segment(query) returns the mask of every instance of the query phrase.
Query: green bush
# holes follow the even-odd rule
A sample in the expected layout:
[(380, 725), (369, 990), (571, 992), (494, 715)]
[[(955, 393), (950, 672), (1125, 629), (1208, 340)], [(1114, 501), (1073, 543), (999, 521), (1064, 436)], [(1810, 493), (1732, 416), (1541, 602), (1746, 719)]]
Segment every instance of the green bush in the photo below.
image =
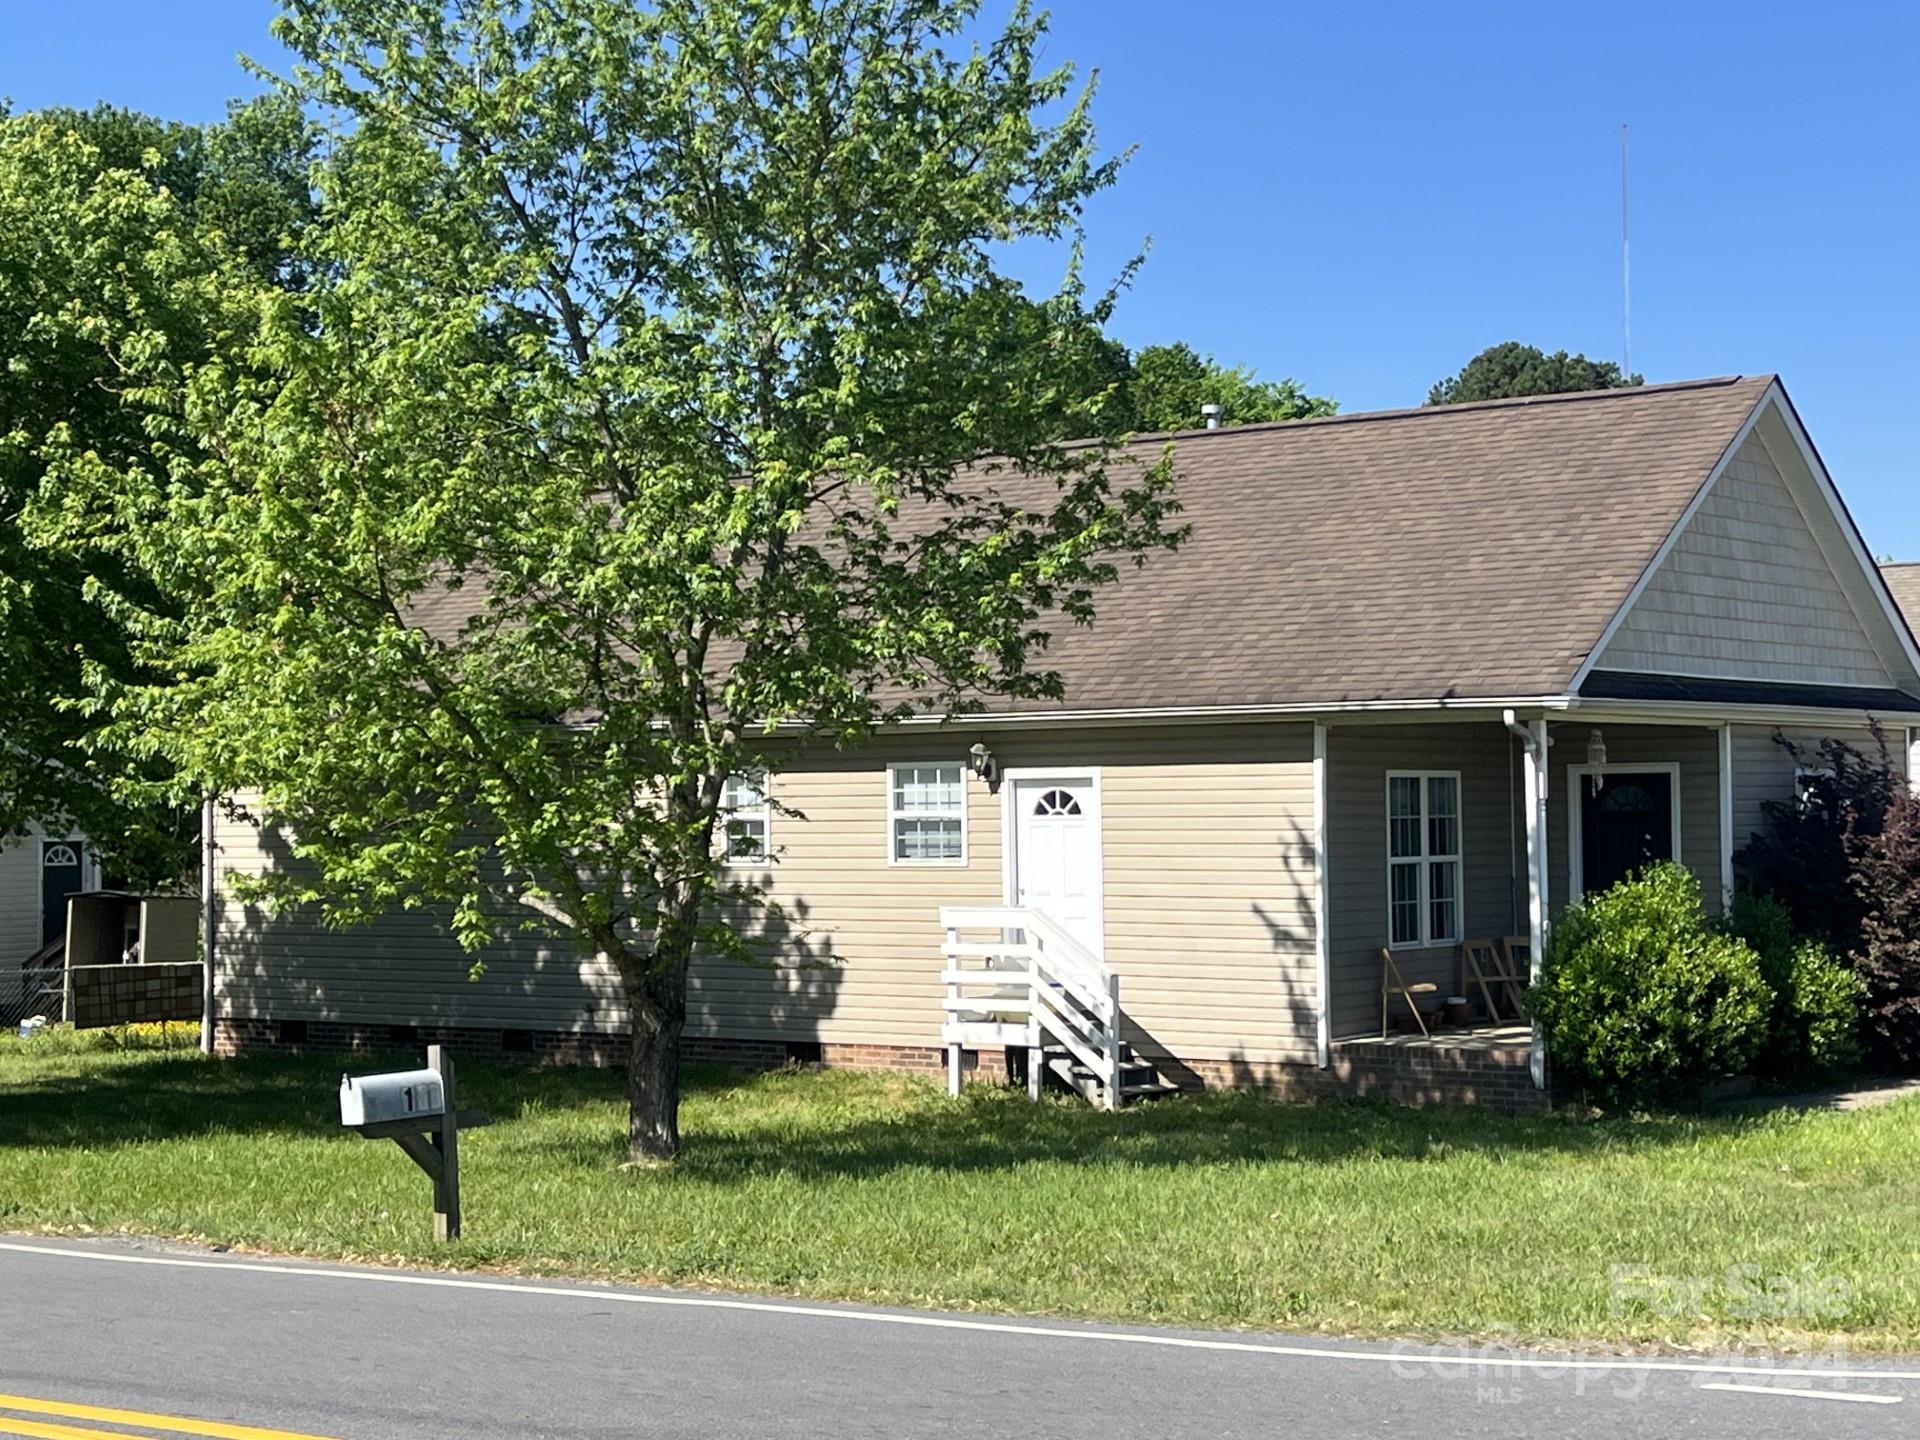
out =
[(1529, 1008), (1546, 1031), (1556, 1071), (1563, 1080), (1599, 1099), (1609, 1101), (1678, 1096), (1717, 1076), (1746, 1072), (1768, 1038), (1773, 996), (1753, 947), (1708, 920), (1696, 877), (1676, 864), (1662, 864), (1570, 909), (1551, 933), (1540, 983), (1529, 992)]
[(1806, 1079), (1851, 1065), (1858, 1060), (1866, 986), (1822, 941), (1795, 939), (1791, 915), (1785, 904), (1773, 897), (1743, 893), (1737, 897), (1726, 928), (1753, 948), (1773, 997), (1767, 1042), (1755, 1067), (1762, 1073), (1781, 1079)]
[(1848, 1067), (1860, 1059), (1862, 1018), (1868, 991), (1866, 983), (1820, 942), (1806, 940), (1793, 949), (1788, 988), (1781, 997), (1786, 1023), (1776, 1030), (1776, 1037), (1790, 1044), (1800, 1072), (1814, 1075)]

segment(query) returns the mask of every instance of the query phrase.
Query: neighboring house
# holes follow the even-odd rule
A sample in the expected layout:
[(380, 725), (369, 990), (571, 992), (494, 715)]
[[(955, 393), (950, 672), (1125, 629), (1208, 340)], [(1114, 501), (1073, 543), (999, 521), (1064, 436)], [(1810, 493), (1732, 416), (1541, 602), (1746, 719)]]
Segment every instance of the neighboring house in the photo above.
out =
[(1895, 601), (1907, 618), (1910, 628), (1920, 634), (1920, 562), (1885, 564), (1881, 568), (1884, 579)]
[[(832, 967), (700, 965), (692, 981), (689, 1055), (936, 1068), (944, 1058), (942, 907), (960, 940), (1011, 921), (999, 907), (1027, 906), (1095, 978), (1115, 977), (1125, 1039), (1165, 1077), (1308, 1094), (1353, 1087), (1526, 1106), (1538, 1102), (1525, 1031), (1381, 1044), (1383, 948), (1408, 984), (1459, 986), (1459, 941), (1520, 936), (1535, 955), (1555, 914), (1650, 858), (1673, 857), (1696, 873), (1716, 910), (1735, 883), (1735, 854), (1796, 779), (1774, 735), (1866, 737), (1876, 722), (1894, 738), (1905, 766), (1920, 719), (1920, 653), (1780, 384), (1764, 376), (1184, 433), (1174, 438), (1190, 543), (1104, 594), (1093, 627), (1064, 627), (1046, 658), (1064, 674), (1067, 700), (900, 728), (859, 753), (807, 754), (766, 781), (805, 821), (754, 809), (751, 786), (738, 790), (741, 822), (762, 829), (775, 857), (771, 886), (799, 928), (765, 940), (774, 960), (833, 955)], [(618, 1056), (625, 1020), (617, 982), (602, 963), (529, 938), (498, 944), (476, 982), (440, 922), (415, 912), (348, 934), (222, 902), (216, 1011), (223, 1048), (288, 1041), (380, 1041), (430, 1027), (475, 1043), (555, 1055)], [(278, 864), (282, 841), (230, 820), (218, 833), (222, 874)], [(988, 1025), (964, 1032), (991, 1063)]]
[(39, 982), (28, 966), (48, 945), (64, 939), (68, 897), (99, 885), (100, 880), (96, 857), (79, 834), (50, 835), (34, 826), (22, 834), (0, 838), (0, 1024), (11, 1024), (33, 1010)]

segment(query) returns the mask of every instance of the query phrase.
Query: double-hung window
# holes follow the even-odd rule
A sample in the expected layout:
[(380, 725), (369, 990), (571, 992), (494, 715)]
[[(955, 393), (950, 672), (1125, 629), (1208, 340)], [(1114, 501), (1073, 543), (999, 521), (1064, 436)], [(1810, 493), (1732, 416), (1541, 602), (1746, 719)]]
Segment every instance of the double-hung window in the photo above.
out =
[(1458, 943), (1461, 936), (1461, 783), (1458, 773), (1390, 772), (1388, 778), (1388, 883), (1390, 943), (1397, 948)]
[(770, 805), (767, 798), (768, 779), (766, 770), (758, 769), (729, 777), (723, 786), (721, 808), (725, 840), (724, 859), (729, 864), (765, 863), (770, 857)]
[(950, 763), (905, 763), (888, 766), (890, 863), (901, 864), (965, 864), (965, 768), (958, 760)]

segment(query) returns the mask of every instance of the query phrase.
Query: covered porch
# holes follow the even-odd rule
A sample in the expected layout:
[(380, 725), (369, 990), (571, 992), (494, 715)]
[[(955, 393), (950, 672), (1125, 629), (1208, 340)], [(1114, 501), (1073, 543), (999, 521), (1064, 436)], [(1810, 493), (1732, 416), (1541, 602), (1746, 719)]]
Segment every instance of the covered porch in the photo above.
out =
[(1316, 748), (1323, 768), (1324, 1062), (1354, 1089), (1417, 1102), (1441, 1100), (1528, 1109), (1545, 1104), (1546, 1059), (1518, 1002), (1554, 919), (1571, 903), (1656, 860), (1675, 860), (1696, 873), (1709, 909), (1718, 913), (1731, 898), (1737, 829), (1733, 813), (1735, 725), (1725, 718), (1689, 715), (1658, 722), (1616, 712), (1476, 711), (1439, 714), (1416, 723), (1364, 720), (1321, 725)]

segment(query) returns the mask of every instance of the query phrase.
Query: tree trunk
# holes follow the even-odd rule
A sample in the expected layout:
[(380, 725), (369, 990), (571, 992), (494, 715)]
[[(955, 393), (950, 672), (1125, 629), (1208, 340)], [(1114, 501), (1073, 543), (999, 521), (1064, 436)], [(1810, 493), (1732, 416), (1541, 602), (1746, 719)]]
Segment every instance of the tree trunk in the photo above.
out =
[(628, 1068), (629, 1130), (630, 1161), (644, 1165), (672, 1161), (677, 1155), (680, 1142), (678, 1122), (681, 1023), (676, 1017), (651, 1026), (636, 1017), (631, 1038)]

